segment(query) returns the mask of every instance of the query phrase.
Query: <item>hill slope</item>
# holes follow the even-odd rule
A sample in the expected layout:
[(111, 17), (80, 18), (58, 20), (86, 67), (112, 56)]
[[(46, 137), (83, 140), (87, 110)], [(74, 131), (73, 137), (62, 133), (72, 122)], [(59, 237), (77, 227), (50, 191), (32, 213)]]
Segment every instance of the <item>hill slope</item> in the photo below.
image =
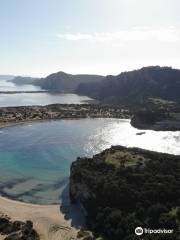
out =
[(63, 72), (59, 72), (50, 75), (43, 79), (41, 79), (40, 84), (42, 88), (48, 90), (53, 91), (70, 92), (74, 92), (77, 88), (80, 83), (96, 82), (100, 82), (103, 78), (103, 76), (95, 75), (76, 75), (68, 74)]
[(93, 83), (97, 83), (101, 81), (104, 77), (99, 75), (86, 75), (84, 74), (74, 75), (63, 72), (58, 72), (50, 75), (45, 78), (41, 78), (23, 77), (19, 76), (15, 77), (12, 79), (10, 79), (10, 81), (18, 85), (30, 84), (33, 85), (39, 86), (45, 90), (62, 92), (71, 93), (75, 92), (80, 84), (82, 83), (86, 83), (90, 82)]
[(107, 76), (102, 82), (98, 83), (94, 83), (80, 84), (77, 90), (77, 93), (90, 96), (98, 99), (103, 102), (110, 103), (143, 104), (145, 100), (151, 97), (166, 99), (167, 100), (180, 101), (180, 70), (169, 68), (171, 67), (164, 67), (155, 66), (151, 67), (145, 67), (139, 70), (132, 71), (128, 72), (124, 72), (117, 76)]
[(176, 156), (167, 154), (159, 153), (136, 148), (128, 148), (120, 146), (114, 146), (90, 158), (79, 158), (72, 163), (70, 181), (70, 189), (71, 199), (81, 204), (86, 211), (89, 228), (99, 235), (103, 236), (106, 240), (138, 240), (139, 236), (135, 236), (134, 231), (137, 226), (153, 229), (174, 229), (173, 234), (147, 234), (143, 235), (143, 240), (158, 240), (162, 239), (175, 240), (179, 240), (180, 212), (180, 193), (179, 189), (180, 179), (180, 156)]

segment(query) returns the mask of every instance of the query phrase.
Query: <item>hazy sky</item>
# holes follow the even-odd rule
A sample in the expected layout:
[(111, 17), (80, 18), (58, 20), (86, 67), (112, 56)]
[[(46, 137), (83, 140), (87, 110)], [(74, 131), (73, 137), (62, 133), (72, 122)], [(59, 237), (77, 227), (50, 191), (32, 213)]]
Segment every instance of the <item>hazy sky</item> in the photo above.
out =
[(50, 73), (58, 71), (65, 71), (71, 73), (117, 74), (123, 71), (149, 65), (166, 65), (180, 68), (180, 0), (0, 0), (0, 74), (16, 74), (38, 76), (44, 76)]

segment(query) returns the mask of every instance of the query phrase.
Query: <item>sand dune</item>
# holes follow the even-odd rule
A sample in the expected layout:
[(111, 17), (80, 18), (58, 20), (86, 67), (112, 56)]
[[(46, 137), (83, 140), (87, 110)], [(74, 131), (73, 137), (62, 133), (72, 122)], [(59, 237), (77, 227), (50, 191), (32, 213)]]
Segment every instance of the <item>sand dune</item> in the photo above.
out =
[[(40, 236), (42, 240), (72, 240), (76, 239), (77, 229), (71, 226), (71, 222), (70, 220), (66, 220), (65, 221), (64, 216), (60, 211), (60, 206), (58, 205), (40, 205), (28, 204), (16, 201), (11, 200), (1, 197), (0, 198), (0, 213), (6, 214), (13, 220), (19, 220), (23, 221), (30, 220), (34, 223), (34, 228), (36, 229)], [(1, 235), (0, 240), (4, 239)]]

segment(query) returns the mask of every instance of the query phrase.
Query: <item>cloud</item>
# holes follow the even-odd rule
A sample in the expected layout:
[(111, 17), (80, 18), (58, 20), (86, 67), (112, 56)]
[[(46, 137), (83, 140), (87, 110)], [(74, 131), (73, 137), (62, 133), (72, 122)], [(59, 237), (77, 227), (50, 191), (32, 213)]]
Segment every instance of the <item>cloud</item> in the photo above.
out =
[(122, 42), (133, 41), (144, 41), (153, 40), (165, 42), (176, 42), (180, 40), (180, 32), (175, 27), (161, 28), (155, 28), (157, 29), (149, 28), (143, 28), (137, 27), (129, 30), (123, 30), (116, 32), (111, 32), (91, 33), (69, 33), (57, 34), (58, 38), (63, 39), (69, 41), (84, 41), (101, 42), (122, 41)]

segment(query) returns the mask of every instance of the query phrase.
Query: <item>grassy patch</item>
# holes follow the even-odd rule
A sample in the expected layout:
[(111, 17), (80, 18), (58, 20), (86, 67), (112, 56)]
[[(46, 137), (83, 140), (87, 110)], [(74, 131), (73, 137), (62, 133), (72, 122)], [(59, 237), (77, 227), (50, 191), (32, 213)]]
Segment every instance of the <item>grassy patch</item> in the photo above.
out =
[(171, 208), (173, 209), (169, 212), (169, 216), (174, 217), (178, 216), (177, 215), (177, 212), (178, 208), (177, 207), (175, 208)]
[(105, 162), (108, 164), (115, 165), (113, 166), (120, 167), (127, 167), (140, 166), (144, 165), (144, 157), (138, 154), (133, 153), (125, 151), (118, 151), (114, 153), (108, 153), (105, 159)]

